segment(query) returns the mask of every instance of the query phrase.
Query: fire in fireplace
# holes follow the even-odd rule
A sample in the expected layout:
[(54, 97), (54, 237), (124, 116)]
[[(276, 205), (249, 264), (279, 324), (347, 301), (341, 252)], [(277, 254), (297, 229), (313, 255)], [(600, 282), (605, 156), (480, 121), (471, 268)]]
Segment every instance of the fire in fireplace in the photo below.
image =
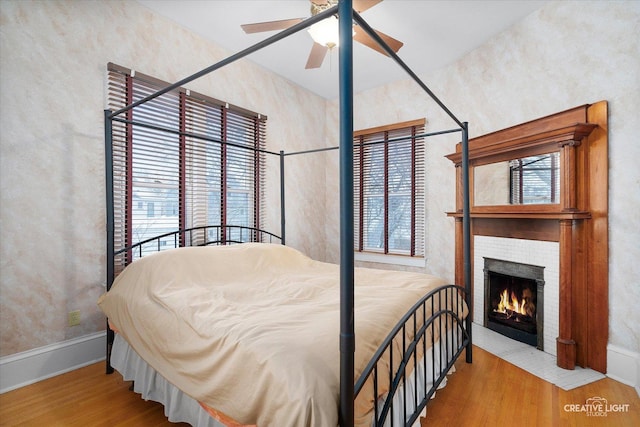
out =
[(535, 281), (527, 279), (490, 272), (490, 292), (488, 316), (490, 321), (499, 323), (515, 329), (521, 330), (533, 335), (537, 335), (536, 313), (537, 293), (537, 289)]
[(513, 339), (535, 346), (543, 351), (543, 319), (542, 310), (544, 281), (543, 276), (543, 267), (535, 266), (507, 261), (485, 258), (485, 326)]

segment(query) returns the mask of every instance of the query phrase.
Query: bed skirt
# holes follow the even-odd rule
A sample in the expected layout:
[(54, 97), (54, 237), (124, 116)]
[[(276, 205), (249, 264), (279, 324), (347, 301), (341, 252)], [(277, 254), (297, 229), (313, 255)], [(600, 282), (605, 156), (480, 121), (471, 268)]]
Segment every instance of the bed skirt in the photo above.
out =
[[(161, 403), (164, 407), (164, 412), (170, 422), (184, 422), (196, 427), (227, 427), (211, 416), (196, 400), (185, 394), (169, 382), (143, 360), (120, 335), (116, 333), (111, 355), (112, 366), (120, 373), (125, 381), (133, 381), (133, 391), (141, 395), (144, 400), (149, 400)], [(407, 383), (407, 410), (412, 412), (414, 408), (412, 402), (415, 395), (413, 373)], [(397, 410), (394, 414), (393, 421), (388, 419), (384, 426), (404, 426), (403, 411)], [(403, 391), (399, 391), (394, 399), (394, 407), (401, 409), (404, 401)], [(428, 351), (426, 361), (429, 367), (432, 363), (432, 352)], [(422, 378), (423, 364), (418, 364), (418, 378)], [(438, 354), (443, 352), (435, 352), (435, 364), (439, 364)], [(445, 387), (446, 383), (445, 377), (439, 388)], [(424, 388), (423, 381), (419, 380), (418, 387)], [(420, 423), (418, 418), (413, 427), (419, 427)], [(426, 416), (426, 407), (423, 411), (422, 416)]]
[(187, 395), (170, 383), (143, 360), (128, 344), (120, 335), (116, 333), (111, 355), (112, 366), (121, 374), (126, 381), (134, 381), (133, 391), (141, 395), (144, 400), (151, 400), (163, 404), (165, 416), (172, 422), (184, 422), (196, 427), (225, 427), (204, 410), (196, 400)]

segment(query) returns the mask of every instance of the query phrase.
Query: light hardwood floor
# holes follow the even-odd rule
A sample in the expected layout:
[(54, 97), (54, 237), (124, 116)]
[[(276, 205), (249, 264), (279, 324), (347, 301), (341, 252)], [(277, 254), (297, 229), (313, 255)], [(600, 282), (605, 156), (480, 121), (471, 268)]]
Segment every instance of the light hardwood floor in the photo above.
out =
[[(474, 364), (465, 364), (463, 355), (456, 365), (457, 372), (448, 378), (448, 386), (437, 392), (436, 398), (429, 402), (427, 417), (421, 421), (423, 426), (444, 426), (448, 427), (471, 426), (574, 426), (578, 427), (599, 426), (640, 426), (640, 399), (633, 388), (607, 378), (570, 391), (565, 391), (530, 374), (476, 347), (474, 348)], [(0, 426), (144, 426), (186, 426), (168, 422), (160, 404), (143, 401), (140, 396), (130, 391), (128, 382), (124, 382), (119, 374), (105, 375), (103, 363), (97, 363), (84, 368), (0, 395)], [(583, 405), (592, 397), (604, 397), (610, 405), (629, 405), (627, 412), (607, 413), (607, 417), (589, 417), (584, 413), (564, 411), (565, 405)]]
[[(608, 378), (568, 391), (564, 390), (529, 373), (479, 348), (474, 346), (472, 364), (466, 364), (464, 354), (456, 364), (457, 372), (449, 376), (447, 385), (444, 389), (437, 391), (435, 398), (427, 404), (427, 415), (422, 424), (424, 426), (456, 427), (461, 426), (560, 426), (591, 427), (589, 426), (640, 427), (640, 398), (634, 388)], [(604, 397), (609, 404), (622, 405), (628, 404), (628, 412), (610, 412), (605, 416), (589, 416), (583, 412), (565, 411), (566, 405), (585, 405), (593, 397)]]

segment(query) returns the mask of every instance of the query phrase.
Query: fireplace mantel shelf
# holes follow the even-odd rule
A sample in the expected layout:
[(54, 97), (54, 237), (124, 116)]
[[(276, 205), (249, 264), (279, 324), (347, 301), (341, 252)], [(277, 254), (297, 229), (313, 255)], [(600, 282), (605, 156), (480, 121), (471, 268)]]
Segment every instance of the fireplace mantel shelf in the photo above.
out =
[[(473, 211), (473, 210), (469, 213), (471, 218), (517, 219), (532, 219), (555, 220), (578, 220), (591, 218), (591, 214), (589, 212), (581, 211), (567, 211), (545, 212), (528, 211), (512, 212), (505, 211), (501, 212), (493, 212)], [(462, 212), (447, 212), (447, 216), (457, 218), (462, 218), (463, 214)]]

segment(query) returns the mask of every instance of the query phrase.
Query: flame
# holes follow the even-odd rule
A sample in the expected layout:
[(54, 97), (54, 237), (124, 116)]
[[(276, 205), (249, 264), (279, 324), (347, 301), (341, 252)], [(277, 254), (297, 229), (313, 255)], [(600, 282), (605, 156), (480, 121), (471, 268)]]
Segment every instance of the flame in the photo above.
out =
[(509, 295), (506, 289), (502, 291), (500, 297), (500, 301), (496, 310), (494, 311), (501, 313), (507, 313), (507, 310), (520, 314), (526, 315), (530, 315), (532, 311), (529, 302), (525, 299), (519, 300), (513, 292)]

